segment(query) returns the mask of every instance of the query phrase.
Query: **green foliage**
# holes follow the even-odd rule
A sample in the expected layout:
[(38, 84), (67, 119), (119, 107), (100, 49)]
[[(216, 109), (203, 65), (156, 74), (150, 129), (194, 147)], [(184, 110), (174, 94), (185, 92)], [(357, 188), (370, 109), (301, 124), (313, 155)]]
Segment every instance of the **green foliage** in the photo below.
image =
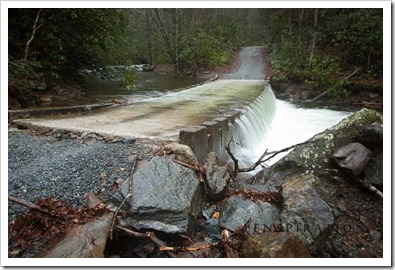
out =
[(316, 89), (320, 88), (327, 89), (329, 94), (334, 97), (341, 97), (349, 95), (349, 91), (346, 90), (346, 86), (350, 83), (346, 80), (338, 80), (340, 69), (337, 58), (326, 55), (322, 57), (313, 57), (311, 69), (305, 69), (300, 72), (299, 77), (305, 77), (309, 78), (305, 80), (306, 83)]
[(16, 60), (12, 58), (8, 58), (8, 85), (9, 93), (28, 93), (35, 89), (38, 89), (43, 84), (43, 80), (42, 75), (40, 71), (41, 67), (40, 63), (36, 61)]
[[(335, 97), (341, 97), (349, 94), (348, 89), (352, 80), (358, 77), (363, 78), (381, 77), (383, 68), (382, 64), (383, 50), (383, 9), (370, 9), (362, 8), (360, 9), (276, 9), (270, 10), (265, 13), (268, 18), (268, 22), (265, 28), (267, 34), (265, 40), (268, 44), (271, 51), (273, 78), (283, 80), (306, 81), (312, 88), (327, 90), (329, 94)], [(351, 70), (354, 70), (359, 67), (360, 72), (348, 80), (340, 79)]]
[(138, 77), (138, 72), (136, 68), (134, 67), (130, 68), (125, 68), (123, 71), (123, 79), (121, 82), (121, 86), (125, 87), (125, 88), (130, 90), (131, 89), (135, 86), (135, 82), (137, 81)]
[[(126, 21), (122, 12), (117, 9), (86, 9), (42, 9), (37, 26), (41, 26), (36, 31), (34, 38), (30, 45), (30, 52), (27, 59), (39, 62), (44, 73), (51, 76), (59, 77), (65, 74), (76, 74), (79, 69), (105, 65), (111, 55), (111, 48), (122, 35)], [(9, 55), (15, 59), (20, 59), (24, 58), (24, 52), (27, 40), (31, 37), (33, 24), (38, 12), (38, 9), (9, 9)]]
[(199, 32), (196, 36), (189, 38), (185, 38), (181, 44), (181, 51), (179, 55), (180, 60), (184, 66), (190, 66), (194, 65), (201, 66), (209, 66), (214, 67), (220, 65), (226, 64), (230, 60), (231, 56), (230, 52), (221, 48), (220, 41), (215, 37), (205, 32)]

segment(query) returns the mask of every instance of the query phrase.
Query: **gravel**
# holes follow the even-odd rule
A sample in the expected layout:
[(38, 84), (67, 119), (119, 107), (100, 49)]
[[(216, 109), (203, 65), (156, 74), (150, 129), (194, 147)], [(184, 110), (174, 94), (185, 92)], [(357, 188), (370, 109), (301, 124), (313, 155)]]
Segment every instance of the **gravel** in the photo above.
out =
[[(113, 143), (91, 139), (87, 141), (67, 138), (57, 138), (53, 136), (37, 136), (21, 131), (9, 131), (8, 136), (8, 194), (33, 202), (40, 198), (46, 198), (50, 196), (63, 201), (75, 207), (85, 207), (86, 201), (84, 197), (84, 193), (94, 193), (104, 200), (108, 199), (111, 194), (113, 182), (120, 178), (125, 180), (130, 172), (133, 158), (138, 153), (140, 159), (150, 159), (154, 151), (153, 146), (140, 145), (131, 140), (121, 140)], [(27, 208), (9, 201), (9, 220), (14, 219), (16, 215), (26, 212)]]
[(264, 80), (266, 71), (265, 66), (263, 59), (264, 55), (263, 54), (263, 47), (259, 46), (254, 46), (250, 47), (245, 47), (241, 49), (239, 56), (240, 60), (240, 64), (230, 73), (223, 74), (223, 79), (244, 80)]

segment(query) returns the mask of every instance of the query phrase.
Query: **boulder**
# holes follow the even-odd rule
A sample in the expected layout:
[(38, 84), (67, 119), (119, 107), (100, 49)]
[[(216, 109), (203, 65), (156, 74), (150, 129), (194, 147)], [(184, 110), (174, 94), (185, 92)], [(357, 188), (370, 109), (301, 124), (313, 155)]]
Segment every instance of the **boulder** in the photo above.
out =
[(226, 186), (231, 180), (231, 179), (225, 167), (221, 166), (219, 166), (219, 160), (217, 154), (213, 152), (210, 152), (207, 159), (205, 164), (207, 181), (211, 190), (212, 194), (216, 195), (223, 191)]
[(174, 142), (165, 145), (155, 154), (160, 156), (164, 155), (165, 156), (171, 156), (172, 158), (185, 163), (194, 163), (198, 162), (198, 161), (194, 153), (191, 148), (187, 145)]
[(304, 244), (297, 235), (291, 233), (283, 232), (267, 232), (249, 238), (244, 244), (242, 250), (242, 257), (253, 258), (310, 258), (312, 257)]
[(255, 233), (261, 230), (270, 229), (274, 225), (278, 218), (280, 214), (280, 210), (275, 206), (267, 202), (254, 203), (253, 201), (246, 199), (241, 198), (237, 196), (230, 196), (226, 201), (220, 208), (221, 217), (219, 221), (219, 226), (227, 229), (231, 231), (235, 231), (238, 227), (243, 226), (249, 222), (250, 222), (250, 230)]
[[(134, 173), (132, 187), (132, 196), (125, 203), (123, 207), (127, 215), (126, 218), (120, 218), (121, 225), (126, 226), (130, 226), (136, 229), (147, 229), (161, 231), (167, 233), (185, 233), (190, 231), (195, 224), (195, 220), (200, 210), (200, 203), (202, 198), (200, 182), (194, 171), (171, 161), (163, 157), (154, 157), (150, 162)], [(123, 199), (127, 196), (129, 189), (129, 185), (128, 181), (124, 181), (121, 186), (112, 198), (114, 204), (119, 205)]]
[(383, 128), (381, 124), (377, 123), (373, 123), (364, 127), (364, 129), (356, 135), (355, 140), (360, 143), (367, 147), (371, 150), (377, 149), (381, 149), (382, 151), (383, 143)]
[(339, 167), (343, 169), (347, 173), (356, 176), (358, 176), (362, 173), (369, 162), (369, 159), (372, 153), (372, 151), (367, 148), (363, 145), (359, 143), (350, 143), (334, 151), (332, 158)]
[(361, 109), (343, 120), (336, 125), (312, 137), (309, 141), (314, 143), (302, 145), (293, 149), (291, 152), (266, 170), (264, 177), (259, 180), (258, 183), (263, 183), (268, 181), (274, 185), (281, 185), (286, 178), (305, 173), (317, 173), (326, 169), (332, 169), (333, 167), (329, 161), (334, 150), (354, 141), (355, 136), (366, 126), (373, 123), (378, 122), (382, 123), (382, 115), (376, 111), (367, 109)]
[(383, 186), (383, 154), (382, 150), (377, 150), (379, 151), (374, 151), (370, 159), (370, 160), (365, 169), (365, 173), (366, 177), (370, 183), (370, 184), (378, 186)]
[(312, 255), (319, 255), (323, 249), (328, 236), (335, 222), (331, 207), (323, 200), (315, 188), (315, 183), (320, 181), (317, 177), (311, 174), (301, 175), (288, 179), (283, 185), (283, 197), (284, 201), (283, 206), (283, 210), (280, 217), (282, 224), (283, 231), (297, 234), (301, 240), (305, 243)]

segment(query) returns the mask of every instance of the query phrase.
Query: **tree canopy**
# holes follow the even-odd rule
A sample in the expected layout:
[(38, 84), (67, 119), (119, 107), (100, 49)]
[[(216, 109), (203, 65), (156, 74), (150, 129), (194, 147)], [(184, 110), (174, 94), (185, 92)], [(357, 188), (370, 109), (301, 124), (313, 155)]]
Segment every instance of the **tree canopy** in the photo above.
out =
[(267, 46), (270, 56), (275, 79), (280, 79), (305, 81), (314, 87), (329, 87), (333, 96), (346, 94), (351, 74), (366, 78), (382, 78), (383, 40), (383, 9), (377, 9), (247, 9), (212, 9), (208, 8), (178, 9), (103, 9), (83, 8), (33, 9), (15, 8), (9, 10), (8, 26), (9, 30), (8, 44), (9, 48), (9, 92), (24, 92), (39, 88), (47, 77), (75, 77), (79, 70), (88, 68), (97, 70), (108, 65), (128, 65), (134, 63), (148, 63), (152, 64), (169, 63), (173, 65), (176, 71), (191, 70), (197, 74), (200, 67), (213, 67), (227, 63), (231, 58), (232, 52), (241, 46), (262, 45)]

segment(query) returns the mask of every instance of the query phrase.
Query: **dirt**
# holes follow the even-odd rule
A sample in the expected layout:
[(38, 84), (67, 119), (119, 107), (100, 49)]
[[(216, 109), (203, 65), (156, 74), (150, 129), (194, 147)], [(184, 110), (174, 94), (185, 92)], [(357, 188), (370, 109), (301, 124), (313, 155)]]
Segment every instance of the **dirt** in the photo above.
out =
[(360, 184), (345, 176), (337, 177), (336, 176), (320, 175), (321, 183), (326, 190), (332, 190), (329, 200), (334, 205), (331, 205), (335, 212), (336, 216), (336, 220), (335, 225), (328, 238), (322, 257), (333, 258), (383, 258), (383, 199), (366, 189), (360, 186)]

